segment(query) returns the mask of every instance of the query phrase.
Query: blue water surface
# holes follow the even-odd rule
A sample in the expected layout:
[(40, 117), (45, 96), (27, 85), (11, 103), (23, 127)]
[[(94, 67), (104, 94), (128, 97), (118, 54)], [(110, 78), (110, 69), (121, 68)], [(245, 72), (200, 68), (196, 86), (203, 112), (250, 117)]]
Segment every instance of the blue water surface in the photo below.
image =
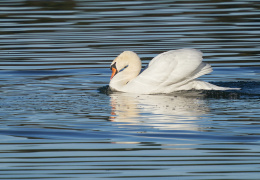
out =
[[(218, 1), (158, 0), (144, 1), (116, 0), (104, 1), (75, 0), (61, 1), (1, 0), (0, 5), (0, 142), (0, 179), (143, 179), (214, 180), (218, 179), (233, 180), (258, 180), (260, 171), (260, 59), (259, 48), (260, 34), (260, 7), (258, 1), (244, 1), (238, 0)], [(124, 50), (134, 50), (141, 58), (144, 67), (154, 56), (165, 51), (180, 48), (195, 48), (204, 52), (204, 61), (210, 63), (215, 71), (199, 79), (223, 86), (242, 88), (238, 91), (188, 91), (169, 94), (145, 95), (122, 93), (110, 93), (107, 87), (110, 77), (110, 64), (115, 57)]]

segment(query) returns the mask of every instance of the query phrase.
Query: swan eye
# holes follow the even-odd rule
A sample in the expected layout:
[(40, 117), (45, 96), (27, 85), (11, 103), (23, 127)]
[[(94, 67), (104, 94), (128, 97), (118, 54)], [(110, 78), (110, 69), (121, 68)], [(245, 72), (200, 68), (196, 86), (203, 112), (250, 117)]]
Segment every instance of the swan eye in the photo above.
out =
[(119, 71), (120, 72), (124, 70), (129, 66), (127, 64), (124, 68)]

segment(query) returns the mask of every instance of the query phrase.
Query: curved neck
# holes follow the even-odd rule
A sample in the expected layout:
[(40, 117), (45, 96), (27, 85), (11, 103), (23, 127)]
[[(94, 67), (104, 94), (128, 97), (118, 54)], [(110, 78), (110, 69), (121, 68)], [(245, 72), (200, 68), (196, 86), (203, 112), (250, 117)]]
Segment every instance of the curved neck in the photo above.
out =
[(111, 80), (109, 85), (112, 89), (117, 91), (121, 91), (126, 84), (133, 79), (138, 76), (141, 70), (141, 60), (136, 58), (135, 59), (131, 59), (128, 63), (127, 67), (115, 75)]

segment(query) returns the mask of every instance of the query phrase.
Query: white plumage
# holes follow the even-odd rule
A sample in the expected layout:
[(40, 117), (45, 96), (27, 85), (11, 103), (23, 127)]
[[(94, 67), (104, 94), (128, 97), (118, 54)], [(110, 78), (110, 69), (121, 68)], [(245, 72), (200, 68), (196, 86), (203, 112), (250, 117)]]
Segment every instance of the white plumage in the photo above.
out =
[(145, 94), (170, 93), (175, 91), (196, 89), (197, 90), (224, 90), (237, 89), (235, 88), (231, 88), (221, 87), (205, 82), (197, 80), (195, 79), (201, 76), (212, 72), (212, 68), (209, 64), (202, 62), (202, 54), (200, 51), (193, 49), (181, 49), (177, 50), (173, 50), (159, 54), (151, 60), (147, 68), (140, 74), (141, 68), (141, 63), (140, 59), (137, 54), (131, 51), (125, 51), (118, 56), (111, 64), (111, 68), (115, 74), (112, 74), (111, 79), (109, 86), (112, 91), (118, 91)]

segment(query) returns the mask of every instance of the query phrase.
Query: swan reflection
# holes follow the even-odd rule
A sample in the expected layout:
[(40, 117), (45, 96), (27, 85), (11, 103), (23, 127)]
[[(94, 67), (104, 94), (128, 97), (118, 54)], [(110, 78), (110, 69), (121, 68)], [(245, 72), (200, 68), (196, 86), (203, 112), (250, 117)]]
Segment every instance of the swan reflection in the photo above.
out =
[(111, 100), (111, 115), (110, 120), (117, 122), (126, 122), (132, 125), (146, 125), (162, 129), (170, 129), (193, 130), (198, 130), (198, 127), (195, 122), (197, 120), (204, 114), (209, 111), (206, 103), (203, 99), (199, 97), (199, 93), (195, 94), (183, 94), (151, 95), (144, 95), (124, 93), (117, 92), (110, 94)]

